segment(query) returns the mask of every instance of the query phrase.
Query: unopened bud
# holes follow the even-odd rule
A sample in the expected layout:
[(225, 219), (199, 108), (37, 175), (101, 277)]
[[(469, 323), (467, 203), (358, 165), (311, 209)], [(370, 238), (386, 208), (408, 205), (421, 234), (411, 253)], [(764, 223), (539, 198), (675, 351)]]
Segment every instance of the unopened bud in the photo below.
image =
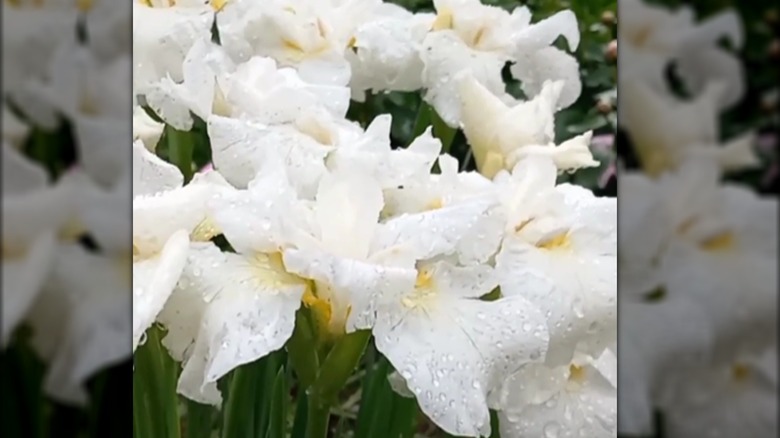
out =
[(602, 24), (609, 26), (610, 26), (614, 25), (616, 21), (616, 17), (614, 13), (614, 12), (608, 10), (603, 12), (601, 16), (601, 20)]
[(617, 40), (612, 40), (607, 46), (605, 50), (605, 57), (607, 61), (612, 62), (616, 61), (617, 59), (618, 54), (617, 49)]
[(776, 60), (776, 59), (780, 59), (780, 40), (776, 39), (773, 39), (770, 44), (768, 48), (768, 54), (770, 58)]
[(600, 113), (605, 115), (610, 113), (614, 110), (613, 109), (612, 103), (605, 99), (599, 99), (596, 104), (596, 108), (599, 112)]

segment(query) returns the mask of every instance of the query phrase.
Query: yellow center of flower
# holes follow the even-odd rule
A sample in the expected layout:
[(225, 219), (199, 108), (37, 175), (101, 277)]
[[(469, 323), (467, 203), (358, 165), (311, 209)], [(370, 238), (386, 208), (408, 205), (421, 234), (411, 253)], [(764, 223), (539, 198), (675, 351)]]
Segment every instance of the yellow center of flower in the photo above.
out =
[(214, 222), (210, 217), (206, 217), (203, 221), (198, 224), (192, 232), (190, 238), (194, 241), (203, 242), (208, 241), (222, 233)]
[(222, 10), (226, 4), (227, 4), (228, 0), (211, 0), (210, 3), (213, 9), (218, 12)]
[(702, 250), (710, 252), (717, 252), (731, 250), (736, 244), (734, 235), (731, 231), (726, 231), (710, 237), (702, 241), (699, 246)]
[(344, 335), (346, 331), (346, 322), (352, 310), (351, 306), (339, 307), (337, 302), (333, 302), (335, 295), (333, 290), (326, 284), (308, 281), (307, 286), (302, 299), (303, 304), (310, 310), (313, 320), (315, 330), (321, 342), (335, 339)]
[(27, 253), (27, 248), (21, 245), (10, 245), (3, 241), (2, 250), (2, 259), (5, 261), (11, 261), (18, 260), (24, 258)]
[(357, 44), (357, 40), (355, 36), (354, 35), (350, 37), (347, 43), (347, 48), (350, 49), (355, 49)]
[(305, 134), (324, 146), (336, 146), (337, 138), (333, 131), (324, 123), (315, 117), (303, 115), (296, 121), (296, 127), (301, 133)]
[(84, 94), (80, 100), (79, 105), (79, 110), (82, 114), (86, 115), (93, 116), (99, 115), (100, 111), (99, 107), (97, 103), (94, 98), (87, 94)]
[(586, 372), (584, 368), (574, 364), (571, 364), (569, 368), (569, 376), (568, 380), (571, 382), (580, 383), (584, 382), (586, 376)]
[(731, 371), (731, 376), (733, 380), (738, 383), (744, 382), (750, 377), (751, 373), (749, 367), (741, 363), (737, 363), (732, 366)]
[(123, 254), (117, 257), (114, 261), (114, 263), (120, 274), (120, 278), (124, 283), (125, 286), (132, 287), (133, 279), (132, 273), (133, 265), (133, 255), (129, 254)]
[(94, 4), (94, 0), (76, 0), (76, 5), (78, 10), (82, 12), (86, 12), (90, 10)]
[(327, 37), (329, 32), (327, 26), (320, 18), (316, 18), (315, 23), (316, 29), (316, 33), (311, 40), (305, 41), (293, 37), (285, 36), (281, 38), (281, 46), (282, 50), (287, 57), (295, 62), (299, 62), (305, 59), (310, 59), (318, 56), (330, 49), (331, 45)]
[(78, 219), (74, 217), (70, 217), (60, 229), (58, 235), (59, 239), (63, 241), (74, 241), (78, 239), (87, 233), (87, 229)]
[(314, 286), (310, 284), (304, 293), (302, 301), (307, 308), (309, 308), (314, 318), (317, 331), (321, 333), (328, 333), (330, 324), (333, 314), (329, 300), (318, 297), (314, 292)]
[(652, 151), (638, 154), (643, 168), (648, 175), (652, 177), (656, 177), (669, 170), (672, 170), (676, 167), (672, 158), (669, 154), (662, 150), (656, 148)]
[(484, 149), (484, 152), (480, 151), (476, 148), (474, 148), (474, 154), (479, 172), (484, 176), (491, 179), (502, 170), (506, 168), (506, 158), (502, 153), (491, 150)]
[(257, 253), (252, 260), (252, 267), (254, 270), (254, 277), (256, 281), (264, 286), (269, 286), (272, 288), (278, 288), (283, 286), (301, 284), (306, 284), (306, 281), (295, 275), (287, 272), (284, 265), (282, 255), (279, 251), (274, 253)]
[(442, 198), (441, 197), (437, 197), (429, 202), (424, 208), (424, 211), (430, 211), (439, 209), (443, 207), (444, 206), (444, 202)]
[(45, 2), (44, 0), (32, 0), (28, 1), (24, 0), (6, 0), (5, 3), (13, 7), (20, 7), (29, 6), (35, 8), (40, 8), (44, 6)]
[(402, 306), (412, 309), (413, 308), (424, 307), (429, 303), (431, 299), (437, 295), (437, 291), (432, 270), (428, 269), (420, 269), (415, 282), (414, 290), (411, 294), (401, 299)]
[(541, 249), (550, 250), (563, 250), (571, 248), (571, 241), (568, 232), (562, 232), (555, 235), (538, 243), (536, 246)]
[(432, 31), (437, 31), (450, 29), (454, 29), (454, 14), (450, 9), (442, 8), (437, 14), (431, 28)]
[[(152, 7), (153, 8), (157, 7), (162, 8), (169, 7), (173, 7), (177, 5), (177, 0), (140, 0), (140, 3), (148, 7)], [(228, 2), (228, 0), (209, 0), (208, 4), (209, 3), (214, 11), (217, 12), (221, 11)], [(89, 1), (90, 3), (94, 0), (76, 0), (79, 1)]]
[(136, 243), (134, 240), (132, 247), (132, 257), (133, 263), (152, 258), (157, 254), (157, 250), (150, 250), (140, 243)]
[[(709, 252), (719, 252), (731, 250), (736, 246), (736, 236), (732, 231), (727, 230), (707, 237), (699, 241), (698, 245), (701, 250)], [(690, 231), (696, 224), (699, 219), (696, 217), (691, 217), (684, 221), (677, 229), (677, 234), (684, 235)]]

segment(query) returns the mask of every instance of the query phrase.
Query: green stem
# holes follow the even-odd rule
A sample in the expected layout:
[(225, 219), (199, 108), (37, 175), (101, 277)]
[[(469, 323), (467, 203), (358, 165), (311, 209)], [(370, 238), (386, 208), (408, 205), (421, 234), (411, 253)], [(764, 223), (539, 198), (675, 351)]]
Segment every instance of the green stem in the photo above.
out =
[(331, 403), (337, 395), (357, 366), (365, 350), (371, 334), (367, 329), (347, 334), (340, 338), (333, 347), (321, 366), (319, 376), (313, 387), (312, 398), (319, 399), (325, 403)]
[(362, 330), (342, 336), (335, 344), (320, 367), (318, 377), (308, 392), (307, 429), (307, 438), (326, 438), (330, 414), (330, 407), (352, 373), (359, 363), (370, 338), (370, 331)]
[(309, 313), (307, 309), (303, 307), (297, 311), (294, 331), (286, 346), (290, 362), (298, 378), (300, 391), (306, 391), (316, 380), (319, 367), (319, 361), (316, 346), (316, 340), (313, 331)]
[(318, 397), (312, 397), (308, 397), (307, 417), (306, 438), (327, 438), (328, 427), (330, 418), (330, 412), (328, 404), (322, 404)]

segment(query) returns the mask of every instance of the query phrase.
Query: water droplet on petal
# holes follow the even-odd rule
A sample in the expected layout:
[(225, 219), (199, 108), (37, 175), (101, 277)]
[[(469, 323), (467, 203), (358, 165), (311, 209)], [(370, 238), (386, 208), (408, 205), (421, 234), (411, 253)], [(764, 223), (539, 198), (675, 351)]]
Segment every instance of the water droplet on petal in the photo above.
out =
[(557, 422), (548, 422), (543, 429), (543, 433), (545, 438), (556, 438), (559, 436), (560, 426)]

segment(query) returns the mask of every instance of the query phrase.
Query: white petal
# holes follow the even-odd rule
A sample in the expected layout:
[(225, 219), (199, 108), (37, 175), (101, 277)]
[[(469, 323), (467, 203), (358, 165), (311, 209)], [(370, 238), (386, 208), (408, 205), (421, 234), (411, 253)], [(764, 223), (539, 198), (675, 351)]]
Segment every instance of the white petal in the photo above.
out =
[(412, 17), (382, 18), (366, 23), (358, 28), (355, 33), (354, 52), (347, 50), (347, 58), (351, 61), (352, 70), (351, 87), (357, 91), (372, 90), (413, 91), (422, 87), (422, 73), (423, 65), (419, 53), (420, 41), (414, 31), (415, 21)]
[(171, 235), (158, 255), (152, 258), (133, 262), (133, 351), (134, 351), (146, 330), (150, 327), (172, 292), (185, 266), (189, 242), (186, 231), (182, 230)]
[(31, 190), (41, 189), (47, 185), (49, 179), (45, 169), (37, 163), (27, 158), (18, 151), (9, 146), (2, 144), (2, 192), (4, 196), (24, 193)]
[[(401, 250), (396, 254), (385, 254), (385, 259), (373, 261), (360, 261), (336, 256), (309, 248), (305, 250), (287, 249), (284, 253), (284, 264), (289, 271), (317, 282), (317, 297), (327, 302), (331, 310), (332, 317), (328, 329), (334, 332), (345, 331), (350, 332), (356, 330), (370, 328), (374, 324), (377, 300), (397, 294), (412, 287), (416, 277), (413, 256)], [(391, 259), (393, 263), (381, 263)]]
[(223, 190), (230, 190), (219, 184), (215, 184), (208, 181), (200, 181), (199, 177), (183, 188), (172, 190), (153, 196), (143, 196), (135, 197), (133, 201), (133, 240), (134, 250), (142, 255), (147, 255), (156, 251), (162, 246), (173, 233), (182, 230), (190, 234), (193, 240), (208, 240), (219, 234), (219, 229), (215, 226), (207, 208), (211, 200), (220, 195)]
[(496, 266), (500, 272), (502, 293), (509, 296), (524, 296), (548, 314), (547, 322), (551, 333), (551, 344), (547, 358), (548, 363), (554, 366), (569, 363), (575, 350), (578, 346), (586, 351), (598, 354), (614, 341), (616, 334), (617, 298), (616, 245), (603, 245), (604, 248), (612, 247), (610, 252), (602, 253), (600, 248), (586, 242), (592, 238), (584, 234), (581, 248), (566, 256), (555, 249), (549, 251), (524, 242), (514, 236), (506, 238), (496, 260)]
[(139, 106), (135, 106), (133, 112), (133, 142), (141, 140), (146, 148), (151, 152), (154, 152), (163, 132), (164, 124), (155, 121)]
[(523, 49), (540, 49), (552, 45), (559, 36), (563, 36), (566, 40), (570, 50), (575, 51), (579, 44), (580, 39), (579, 28), (575, 14), (570, 10), (563, 10), (547, 18), (519, 30), (514, 37), (517, 45)]
[(377, 347), (390, 361), (406, 381), (424, 413), (448, 433), (467, 436), (488, 435), (490, 431), (487, 394), (510, 369), (542, 355), (547, 341), (546, 330), (532, 334), (533, 327), (543, 326), (544, 317), (528, 302), (519, 296), (493, 302), (459, 299), (441, 300), (433, 314), (398, 309), (396, 313), (379, 312), (374, 332)]
[(131, 327), (130, 315), (126, 312), (131, 299), (130, 291), (132, 287), (129, 266), (120, 260), (89, 253), (78, 245), (60, 246), (50, 282), (39, 297), (29, 318), (34, 331), (32, 343), (49, 364), (44, 384), (46, 394), (57, 400), (69, 404), (86, 405), (88, 394), (85, 387), (85, 382), (97, 372), (131, 356), (128, 349)]
[(710, 48), (694, 47), (688, 50), (684, 50), (676, 59), (677, 70), (683, 82), (690, 92), (696, 95), (704, 91), (707, 82), (711, 80), (717, 80), (726, 82), (725, 92), (718, 101), (719, 108), (724, 109), (730, 108), (740, 101), (745, 93), (745, 75), (743, 65), (740, 58), (736, 55), (717, 47)]
[(133, 142), (133, 196), (152, 194), (181, 187), (183, 183), (183, 176), (176, 166), (166, 162), (150, 152), (139, 142)]
[(329, 175), (321, 181), (317, 195), (315, 206), (315, 213), (320, 229), (320, 237), (323, 245), (331, 251), (342, 256), (358, 259), (364, 259), (368, 256), (372, 238), (377, 227), (378, 218), (383, 206), (383, 201), (381, 189), (371, 177), (358, 173)]
[(210, 33), (214, 19), (213, 9), (208, 6), (201, 8), (150, 8), (134, 2), (133, 7), (133, 90), (142, 90), (149, 84), (168, 75), (175, 81), (183, 80), (182, 66), (186, 55), (195, 42)]
[[(179, 388), (184, 394), (197, 400), (203, 400), (201, 393), (206, 384), (214, 382), (236, 367), (256, 360), (282, 347), (292, 334), (296, 312), (299, 307), (306, 284), (304, 280), (285, 272), (280, 258), (259, 254), (242, 255), (223, 253), (214, 245), (207, 245), (194, 249), (182, 278), (181, 289), (194, 288), (199, 292), (188, 292), (193, 300), (198, 294), (209, 302), (204, 307), (192, 354), (185, 363)], [(171, 319), (169, 325), (185, 324), (176, 330), (186, 330), (189, 320), (178, 321), (181, 316), (167, 312)], [(197, 344), (205, 344), (202, 350)]]
[(499, 412), (499, 421), (502, 438), (525, 437), (573, 436), (578, 434), (589, 437), (604, 438), (616, 436), (616, 417), (617, 409), (616, 388), (612, 386), (591, 367), (586, 367), (584, 373), (589, 374), (585, 383), (574, 393), (563, 390), (542, 403), (529, 405), (520, 409)]
[(562, 80), (564, 83), (559, 100), (557, 104), (559, 108), (566, 108), (573, 104), (580, 97), (582, 86), (580, 79), (579, 64), (575, 58), (555, 47), (547, 47), (533, 52), (519, 53), (515, 58), (515, 62), (510, 69), (513, 76), (522, 82), (522, 87), (525, 94), (530, 97), (536, 96), (541, 92), (544, 82), (548, 80)]
[(393, 218), (382, 224), (373, 244), (377, 250), (398, 245), (406, 245), (414, 249), (418, 259), (426, 259), (441, 255), (456, 255), (463, 264), (483, 263), (495, 253), (503, 234), (503, 225), (506, 220), (494, 198), (476, 198), (422, 213), (406, 214)]
[(127, 164), (126, 145), (124, 141), (131, 136), (131, 129), (128, 125), (126, 119), (108, 118), (78, 117), (73, 120), (75, 130), (77, 151), (79, 155), (81, 164), (94, 180), (105, 187), (112, 187), (117, 181), (117, 176), (123, 174)]
[[(388, 134), (378, 141), (368, 138), (362, 142), (348, 143), (341, 145), (329, 155), (327, 162), (329, 169), (336, 172), (359, 168), (373, 175), (383, 189), (392, 188), (411, 184), (428, 176), (441, 148), (441, 141), (432, 136), (429, 127), (425, 132), (415, 139), (407, 148), (399, 149), (390, 149)], [(364, 137), (370, 137), (368, 129)], [(389, 132), (389, 119), (387, 127)], [(372, 124), (376, 123), (378, 117)]]
[(247, 253), (253, 251), (273, 251), (287, 243), (279, 236), (284, 226), (281, 222), (294, 220), (289, 217), (293, 214), (293, 203), (297, 200), (294, 190), (286, 180), (286, 175), (278, 169), (269, 168), (258, 174), (257, 178), (251, 182), (249, 190), (226, 190), (208, 203), (209, 214), (235, 250), (240, 253)]
[(505, 86), (501, 76), (501, 70), (507, 60), (505, 56), (495, 53), (477, 51), (470, 48), (457, 36), (450, 31), (430, 32), (423, 42), (421, 54), (425, 67), (423, 71), (423, 81), (427, 90), (424, 97), (427, 102), (432, 105), (440, 117), (451, 127), (458, 127), (461, 121), (460, 101), (457, 84), (457, 80), (460, 75), (470, 73), (481, 84), (494, 94), (500, 96), (505, 95)]
[(208, 122), (208, 129), (211, 142), (214, 166), (232, 184), (240, 188), (246, 187), (266, 162), (277, 157), (282, 157), (291, 180), (302, 194), (308, 197), (315, 193), (317, 184), (325, 170), (324, 158), (331, 148), (317, 142), (312, 138), (289, 126), (269, 126), (247, 121), (212, 116)]
[(10, 258), (8, 254), (3, 254), (2, 296), (3, 303), (2, 310), (2, 337), (0, 345), (7, 346), (14, 329), (18, 323), (22, 320), (39, 293), (49, 273), (55, 246), (55, 237), (53, 232), (42, 232), (27, 250), (25, 255), (18, 259)]

